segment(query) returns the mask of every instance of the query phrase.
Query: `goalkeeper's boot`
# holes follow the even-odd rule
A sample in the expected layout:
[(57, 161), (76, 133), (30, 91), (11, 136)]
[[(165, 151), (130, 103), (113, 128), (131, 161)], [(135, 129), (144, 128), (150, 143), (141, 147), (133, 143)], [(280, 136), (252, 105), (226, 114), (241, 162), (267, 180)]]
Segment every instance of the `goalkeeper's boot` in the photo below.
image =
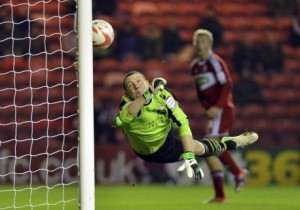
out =
[(240, 192), (246, 181), (248, 173), (248, 170), (246, 169), (242, 169), (240, 173), (234, 177), (235, 185), (235, 190), (236, 192)]
[(214, 197), (214, 198), (204, 201), (205, 204), (214, 203), (226, 203), (227, 201), (226, 197)]
[(221, 142), (234, 142), (236, 143), (235, 148), (235, 149), (240, 148), (242, 148), (248, 145), (252, 144), (258, 140), (258, 134), (254, 132), (246, 132), (238, 136), (230, 137), (232, 136), (224, 137), (221, 140)]

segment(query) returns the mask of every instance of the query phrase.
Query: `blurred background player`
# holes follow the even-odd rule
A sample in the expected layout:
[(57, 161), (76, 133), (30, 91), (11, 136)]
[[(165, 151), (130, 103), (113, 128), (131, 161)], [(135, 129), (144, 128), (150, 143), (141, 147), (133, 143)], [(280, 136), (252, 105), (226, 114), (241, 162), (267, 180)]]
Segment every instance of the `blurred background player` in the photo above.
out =
[[(194, 32), (193, 41), (193, 45), (196, 51), (197, 57), (190, 63), (190, 71), (194, 79), (196, 87), (198, 98), (205, 111), (204, 112), (205, 118), (207, 119), (206, 124), (205, 137), (217, 140), (229, 134), (233, 126), (235, 115), (235, 108), (232, 97), (232, 89), (233, 85), (230, 73), (227, 66), (222, 58), (221, 58), (212, 51), (213, 43), (213, 36), (211, 32), (205, 29), (199, 29)], [(239, 167), (229, 152), (225, 150), (219, 157), (215, 156), (207, 157), (206, 161), (211, 171), (215, 192), (215, 197), (206, 202), (212, 202), (221, 203), (226, 202), (226, 197), (224, 191), (224, 170), (222, 162), (226, 167), (234, 176), (236, 193), (240, 191), (245, 181), (247, 174), (247, 170)]]

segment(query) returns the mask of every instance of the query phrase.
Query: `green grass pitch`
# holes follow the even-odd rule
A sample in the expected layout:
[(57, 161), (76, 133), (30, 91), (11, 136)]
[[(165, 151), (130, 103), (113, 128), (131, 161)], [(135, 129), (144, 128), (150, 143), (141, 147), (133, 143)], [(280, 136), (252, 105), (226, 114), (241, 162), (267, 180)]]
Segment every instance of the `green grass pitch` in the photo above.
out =
[(270, 210), (295, 210), (300, 208), (300, 190), (299, 186), (285, 186), (255, 187), (246, 187), (238, 194), (234, 192), (232, 186), (227, 186), (226, 191), (228, 199), (227, 203), (223, 204), (205, 204), (202, 202), (212, 197), (213, 193), (213, 188), (210, 186), (176, 186), (170, 187), (161, 185), (159, 186), (143, 186), (136, 185), (138, 186), (113, 186), (97, 187), (97, 196), (96, 209), (111, 210), (193, 210)]
[[(226, 186), (226, 191), (228, 199), (227, 203), (223, 204), (204, 204), (203, 201), (212, 197), (213, 193), (213, 186), (204, 186), (200, 185), (190, 186), (145, 185), (113, 185), (101, 186), (97, 185), (95, 194), (96, 206), (95, 210), (221, 210), (295, 210), (300, 208), (300, 186), (268, 186), (260, 187), (246, 186), (240, 194), (235, 193), (232, 186)], [(16, 208), (6, 208), (14, 199), (14, 193), (8, 191), (3, 194), (3, 190), (8, 189), (8, 186), (0, 186), (0, 209), (14, 209), (27, 210), (31, 209), (38, 210), (57, 210), (61, 209), (68, 210), (74, 210), (78, 209), (78, 199), (65, 203), (60, 203), (62, 197), (69, 198), (75, 198), (78, 194), (77, 186), (61, 188), (54, 188), (49, 191), (42, 188), (38, 188), (33, 191), (28, 190), (16, 192)], [(34, 206), (20, 208), (20, 206), (26, 205), (29, 201)], [(42, 205), (46, 202), (53, 204), (49, 206)]]

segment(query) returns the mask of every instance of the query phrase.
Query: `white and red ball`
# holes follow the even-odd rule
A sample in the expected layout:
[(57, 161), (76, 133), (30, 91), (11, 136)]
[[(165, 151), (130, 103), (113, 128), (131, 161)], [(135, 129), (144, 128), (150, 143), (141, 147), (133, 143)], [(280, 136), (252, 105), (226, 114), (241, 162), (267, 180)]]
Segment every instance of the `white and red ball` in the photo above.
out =
[(109, 22), (102, 20), (95, 20), (93, 21), (92, 22), (92, 29), (93, 37), (92, 35), (93, 43), (93, 47), (104, 49), (108, 48), (112, 43), (114, 39), (114, 32), (113, 28)]

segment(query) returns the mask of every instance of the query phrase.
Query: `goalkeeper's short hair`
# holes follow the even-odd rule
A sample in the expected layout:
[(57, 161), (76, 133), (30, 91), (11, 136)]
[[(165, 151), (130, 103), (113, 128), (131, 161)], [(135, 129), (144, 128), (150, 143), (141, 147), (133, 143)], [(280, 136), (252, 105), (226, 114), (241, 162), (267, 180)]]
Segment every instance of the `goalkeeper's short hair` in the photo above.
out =
[(213, 43), (213, 37), (212, 33), (208, 30), (204, 29), (198, 29), (194, 32), (193, 37), (193, 46), (196, 46), (197, 38), (199, 35), (206, 35), (209, 39), (212, 45)]

